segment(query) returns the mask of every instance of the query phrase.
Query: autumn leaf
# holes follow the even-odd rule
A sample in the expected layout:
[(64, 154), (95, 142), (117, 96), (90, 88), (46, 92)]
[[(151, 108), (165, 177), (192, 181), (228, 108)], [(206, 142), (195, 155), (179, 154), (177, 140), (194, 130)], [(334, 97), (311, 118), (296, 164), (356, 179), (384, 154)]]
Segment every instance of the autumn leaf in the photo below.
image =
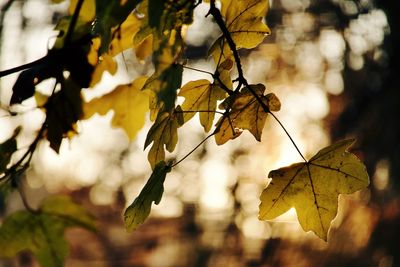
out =
[(182, 105), (183, 114), (184, 122), (186, 122), (192, 118), (196, 113), (196, 112), (200, 111), (200, 120), (201, 124), (206, 132), (210, 130), (213, 123), (216, 108), (218, 100), (224, 99), (227, 95), (225, 91), (216, 84), (212, 84), (209, 80), (203, 79), (189, 82), (182, 87), (178, 95), (186, 98)]
[(182, 112), (178, 105), (177, 112), (165, 112), (158, 115), (156, 120), (150, 129), (147, 135), (144, 146), (145, 148), (153, 143), (148, 155), (148, 159), (153, 169), (154, 169), (157, 163), (165, 159), (165, 153), (164, 146), (169, 152), (173, 152), (174, 149), (178, 140), (178, 134), (177, 130), (179, 126), (183, 124)]
[(225, 19), (226, 26), (238, 49), (239, 48), (245, 48), (249, 49), (255, 47), (262, 42), (266, 35), (270, 34), (270, 30), (267, 25), (263, 23), (263, 19), (269, 8), (269, 0), (222, 0), (221, 14)]
[(115, 111), (114, 112), (111, 126), (121, 128), (125, 131), (131, 141), (135, 138), (138, 131), (143, 127), (145, 120), (145, 116), (149, 109), (148, 105), (149, 99), (149, 93), (141, 90), (146, 81), (146, 77), (139, 77), (129, 84), (121, 85), (117, 86), (113, 91), (98, 98), (94, 99), (83, 105), (84, 113), (84, 119), (87, 119), (96, 113), (103, 115), (107, 114), (111, 110)]
[[(100, 0), (96, 0), (96, 18), (95, 22), (93, 26), (93, 32), (101, 37), (101, 45), (99, 49), (99, 55), (101, 55), (106, 52), (107, 52), (113, 39), (114, 34), (118, 32), (118, 26), (126, 22), (128, 16), (135, 16), (131, 13), (140, 1), (138, 0), (125, 1), (117, 0), (112, 0), (106, 1)], [(129, 41), (130, 36), (126, 36), (121, 35), (122, 39)], [(124, 27), (129, 25), (125, 25)]]
[(270, 220), (284, 213), (292, 207), (296, 209), (299, 221), (304, 231), (312, 231), (322, 239), (327, 240), (327, 236), (331, 222), (337, 214), (338, 198), (338, 194), (350, 194), (367, 187), (369, 183), (369, 178), (365, 167), (355, 155), (345, 150), (354, 143), (354, 139), (340, 141), (321, 150), (307, 162), (301, 163), (296, 163), (290, 166), (271, 171), (269, 176), (272, 180), (260, 197), (261, 201), (259, 213), (260, 220)]
[(142, 190), (139, 195), (134, 201), (126, 210), (124, 214), (125, 226), (128, 232), (130, 232), (137, 229), (146, 219), (149, 215), (153, 201), (157, 206), (158, 205), (162, 197), (164, 190), (163, 184), (165, 180), (167, 173), (171, 171), (171, 167), (164, 162), (165, 161), (160, 161), (155, 167), (150, 177)]
[[(222, 116), (217, 123), (216, 126), (220, 128), (215, 137), (216, 143), (219, 145), (225, 144), (228, 140), (237, 138), (241, 134), (241, 130), (245, 129), (250, 131), (258, 142), (261, 140), (262, 131), (264, 127), (268, 113), (264, 110), (262, 106), (250, 91), (248, 88), (244, 88), (238, 95), (233, 95), (226, 99), (221, 105), (223, 108), (231, 108), (227, 116)], [(280, 100), (272, 93), (264, 96), (265, 86), (261, 84), (256, 85), (249, 85), (252, 89), (260, 98), (270, 111), (276, 111), (280, 110)]]
[(44, 107), (46, 111), (46, 118), (45, 123), (47, 126), (46, 136), (51, 148), (58, 153), (63, 138), (72, 136), (75, 131), (75, 125), (78, 120), (81, 119), (83, 113), (82, 108), (81, 88), (71, 80), (67, 79), (62, 84), (61, 90), (57, 92), (49, 98)]
[[(255, 47), (262, 42), (266, 35), (270, 34), (270, 28), (262, 21), (269, 8), (269, 0), (221, 0), (221, 14), (225, 20), (226, 27), (235, 44), (237, 49), (243, 48), (250, 49)], [(216, 63), (218, 63), (230, 58), (232, 53), (227, 43), (223, 37), (220, 37), (212, 46), (210, 49), (210, 54), (212, 54)]]
[(26, 211), (18, 211), (10, 215), (5, 219), (0, 228), (0, 257), (13, 257), (21, 251), (27, 250), (33, 253), (42, 267), (62, 267), (64, 260), (68, 253), (68, 243), (63, 237), (66, 229), (72, 227), (82, 227), (91, 230), (95, 229), (93, 218), (89, 215), (83, 207), (71, 201), (70, 197), (62, 196), (55, 196), (46, 199), (41, 206), (40, 211), (36, 214)]
[[(96, 1), (94, 0), (87, 0), (83, 1), (81, 9), (79, 13), (79, 19), (85, 22), (90, 22), (94, 19), (95, 15), (96, 7)], [(68, 10), (68, 12), (71, 16), (74, 13), (78, 2), (78, 0), (71, 0), (70, 3)]]

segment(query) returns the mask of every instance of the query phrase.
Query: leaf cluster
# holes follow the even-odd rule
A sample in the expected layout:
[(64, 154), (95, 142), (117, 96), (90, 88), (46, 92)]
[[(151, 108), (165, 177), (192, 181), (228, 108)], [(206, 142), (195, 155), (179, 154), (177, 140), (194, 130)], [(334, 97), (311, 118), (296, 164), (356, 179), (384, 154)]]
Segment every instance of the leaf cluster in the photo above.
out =
[[(219, 9), (215, 0), (209, 1), (209, 13), (221, 31), (221, 36), (215, 40), (208, 52), (215, 66), (213, 73), (197, 70), (209, 74), (209, 79), (194, 80), (182, 85), (183, 69), (188, 68), (184, 54), (186, 47), (184, 29), (193, 22), (193, 11), (201, 1), (183, 0), (138, 0), (130, 1), (72, 0), (70, 4), (69, 15), (61, 19), (56, 28), (60, 33), (54, 45), (42, 59), (14, 69), (1, 72), (1, 76), (23, 69), (12, 89), (11, 105), (18, 104), (33, 96), (37, 99), (38, 107), (44, 111), (46, 119), (26, 153), (14, 164), (10, 158), (17, 149), (16, 137), (20, 129), (16, 130), (12, 137), (0, 145), (0, 166), (1, 180), (15, 180), (19, 171), (27, 167), (39, 141), (46, 138), (57, 153), (63, 139), (70, 138), (77, 133), (76, 122), (90, 118), (95, 114), (104, 115), (113, 110), (112, 126), (123, 129), (130, 140), (134, 140), (138, 132), (144, 125), (148, 113), (152, 122), (143, 147), (150, 147), (147, 157), (153, 172), (139, 195), (125, 211), (125, 226), (128, 231), (135, 230), (149, 216), (152, 204), (160, 202), (163, 192), (163, 184), (169, 172), (210, 137), (214, 137), (217, 145), (222, 145), (231, 140), (239, 137), (244, 130), (248, 131), (260, 142), (268, 115), (276, 119), (305, 161), (269, 173), (272, 180), (261, 196), (260, 219), (272, 219), (294, 206), (298, 212), (299, 220), (305, 231), (311, 230), (326, 241), (330, 224), (337, 212), (337, 195), (344, 193), (351, 193), (369, 185), (368, 176), (362, 163), (352, 154), (345, 150), (354, 142), (346, 140), (323, 149), (308, 162), (274, 113), (280, 110), (281, 104), (279, 98), (262, 84), (249, 84), (244, 76), (238, 50), (256, 48), (271, 31), (263, 20), (269, 8), (269, 0), (221, 0)], [(66, 200), (57, 199), (43, 204), (38, 214), (21, 212), (11, 215), (0, 228), (0, 242), (10, 242), (9, 249), (2, 252), (2, 256), (11, 256), (21, 250), (28, 249), (36, 255), (43, 266), (59, 266), (66, 254), (66, 245), (64, 240), (53, 240), (56, 235), (61, 235), (68, 226), (88, 226), (92, 224), (83, 212)], [(115, 56), (128, 49), (133, 49), (138, 59), (144, 60), (150, 56), (155, 70), (151, 75), (134, 78), (130, 83), (118, 86), (109, 93), (90, 101), (85, 101), (81, 91), (98, 84), (104, 72), (115, 74), (117, 70)], [(179, 139), (179, 128), (192, 119), (197, 115), (205, 132), (210, 134), (186, 156), (177, 162), (166, 163), (166, 152), (173, 152)], [(38, 84), (49, 78), (55, 78), (54, 89), (50, 95), (41, 95), (36, 89)], [(55, 213), (54, 202), (64, 206), (65, 214)], [(22, 229), (16, 240), (11, 243), (11, 233), (16, 234), (17, 227)], [(184, 98), (182, 105), (177, 104), (177, 97)]]

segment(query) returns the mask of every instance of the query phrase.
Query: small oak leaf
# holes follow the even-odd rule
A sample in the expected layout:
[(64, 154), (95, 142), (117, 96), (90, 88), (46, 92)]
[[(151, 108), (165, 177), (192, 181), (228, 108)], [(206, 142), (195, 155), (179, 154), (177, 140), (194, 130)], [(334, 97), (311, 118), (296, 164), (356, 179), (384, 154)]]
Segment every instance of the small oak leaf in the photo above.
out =
[(270, 183), (260, 197), (261, 201), (259, 213), (260, 220), (270, 220), (284, 213), (292, 207), (296, 209), (299, 221), (304, 231), (312, 231), (322, 239), (326, 241), (331, 222), (335, 217), (337, 213), (338, 199), (338, 194), (350, 194), (367, 187), (369, 183), (369, 178), (365, 167), (355, 155), (346, 151), (354, 142), (354, 139), (340, 141), (321, 150), (307, 162), (300, 163), (296, 163), (290, 166), (271, 171), (268, 177), (272, 179)]
[[(221, 145), (229, 140), (237, 138), (241, 133), (240, 129), (245, 129), (250, 131), (258, 142), (261, 140), (262, 131), (264, 127), (268, 113), (264, 110), (262, 106), (250, 91), (248, 88), (244, 88), (238, 95), (233, 95), (225, 100), (221, 105), (222, 108), (231, 108), (227, 116), (222, 116), (216, 125), (220, 128), (215, 136), (216, 144)], [(260, 98), (270, 111), (276, 111), (280, 110), (280, 100), (272, 93), (264, 96), (265, 86), (261, 84), (256, 85), (249, 85), (252, 89)]]
[(149, 93), (141, 90), (147, 78), (142, 76), (134, 80), (132, 83), (118, 86), (111, 92), (84, 104), (84, 119), (87, 119), (96, 113), (104, 115), (112, 109), (114, 112), (112, 122), (112, 126), (122, 128), (126, 133), (131, 141), (134, 139), (138, 131), (144, 126), (146, 113), (149, 109)]
[(184, 122), (186, 122), (192, 118), (199, 111), (200, 120), (201, 124), (206, 132), (210, 130), (213, 123), (214, 118), (218, 100), (223, 100), (226, 96), (226, 92), (222, 89), (216, 84), (211, 84), (211, 82), (205, 79), (202, 80), (192, 81), (184, 85), (180, 90), (178, 96), (182, 96), (186, 98), (182, 105), (183, 114)]

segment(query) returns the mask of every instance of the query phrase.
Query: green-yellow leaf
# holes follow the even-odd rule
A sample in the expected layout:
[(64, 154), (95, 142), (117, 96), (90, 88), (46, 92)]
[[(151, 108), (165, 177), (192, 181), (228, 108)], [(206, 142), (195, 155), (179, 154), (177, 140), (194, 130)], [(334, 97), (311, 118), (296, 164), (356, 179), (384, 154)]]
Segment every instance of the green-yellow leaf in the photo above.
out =
[(134, 201), (126, 210), (124, 214), (125, 224), (126, 229), (130, 232), (134, 230), (142, 224), (150, 214), (151, 207), (153, 202), (158, 205), (162, 197), (164, 189), (163, 184), (165, 180), (166, 175), (172, 168), (163, 161), (160, 161), (155, 167), (150, 177), (142, 190), (139, 195)]
[(331, 222), (335, 217), (337, 213), (338, 199), (338, 194), (350, 194), (367, 187), (369, 183), (369, 178), (365, 167), (355, 155), (346, 150), (354, 143), (354, 139), (340, 141), (321, 150), (307, 162), (303, 163), (297, 163), (287, 167), (271, 171), (269, 176), (272, 180), (260, 197), (261, 201), (259, 213), (260, 220), (267, 220), (272, 219), (284, 213), (292, 207), (296, 209), (299, 221), (304, 231), (312, 231), (322, 239), (327, 240), (327, 236)]
[(223, 100), (226, 96), (226, 92), (217, 85), (215, 84), (211, 84), (210, 81), (203, 79), (189, 82), (182, 87), (178, 95), (186, 98), (182, 105), (183, 114), (184, 122), (188, 121), (194, 116), (196, 112), (200, 112), (200, 120), (201, 124), (206, 132), (210, 131), (214, 118), (218, 99), (219, 100)]
[[(264, 109), (248, 88), (244, 88), (238, 95), (233, 95), (221, 104), (224, 108), (231, 108), (228, 115), (220, 118), (216, 125), (221, 128), (215, 136), (216, 143), (220, 146), (229, 140), (237, 138), (241, 133), (242, 128), (248, 130), (253, 134), (257, 141), (261, 140), (262, 131), (264, 127), (268, 113), (264, 111)], [(250, 85), (252, 89), (260, 98), (270, 111), (276, 111), (280, 110), (280, 100), (272, 93), (264, 96), (265, 86), (261, 84), (256, 85)]]
[(183, 122), (182, 114), (178, 107), (178, 112), (165, 112), (158, 115), (156, 120), (150, 129), (147, 135), (144, 146), (145, 148), (153, 142), (153, 144), (150, 150), (148, 155), (148, 159), (153, 169), (154, 169), (158, 162), (165, 160), (165, 153), (164, 146), (169, 152), (173, 152), (174, 149), (178, 140), (178, 134), (177, 130)]
[(111, 92), (84, 104), (84, 119), (87, 119), (96, 113), (104, 115), (112, 109), (114, 112), (112, 122), (112, 126), (122, 128), (126, 133), (131, 141), (134, 139), (138, 131), (143, 127), (145, 120), (145, 116), (149, 108), (149, 94), (145, 91), (141, 91), (141, 89), (145, 83), (147, 77), (139, 77), (130, 84), (122, 85), (118, 86)]
[(69, 227), (79, 226), (90, 230), (94, 230), (94, 223), (92, 217), (87, 213), (83, 207), (71, 201), (68, 197), (62, 196), (49, 197), (44, 201), (38, 214), (34, 214), (27, 211), (18, 211), (8, 216), (4, 221), (0, 228), (0, 257), (13, 257), (21, 251), (27, 250), (33, 253), (42, 267), (62, 267), (64, 260), (68, 253), (68, 244), (63, 237), (65, 230)]

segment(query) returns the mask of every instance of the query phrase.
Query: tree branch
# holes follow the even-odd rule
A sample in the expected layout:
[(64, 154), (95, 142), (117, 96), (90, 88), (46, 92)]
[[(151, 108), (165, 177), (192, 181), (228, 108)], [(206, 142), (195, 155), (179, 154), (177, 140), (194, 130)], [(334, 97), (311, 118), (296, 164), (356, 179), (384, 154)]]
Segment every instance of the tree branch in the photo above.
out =
[(301, 157), (302, 157), (305, 162), (308, 162), (303, 155), (291, 136), (288, 132), (284, 126), (274, 114), (270, 110), (268, 106), (263, 102), (261, 98), (251, 87), (244, 76), (240, 58), (237, 49), (236, 45), (223, 19), (222, 15), (220, 11), (215, 4), (215, 0), (210, 0), (210, 9), (208, 14), (211, 14), (214, 18), (229, 46), (229, 47), (233, 54), (238, 73), (238, 77), (237, 80), (239, 83), (235, 91), (239, 90), (243, 84), (252, 94), (261, 106), (265, 112), (271, 114), (273, 118), (277, 121), (288, 137)]

